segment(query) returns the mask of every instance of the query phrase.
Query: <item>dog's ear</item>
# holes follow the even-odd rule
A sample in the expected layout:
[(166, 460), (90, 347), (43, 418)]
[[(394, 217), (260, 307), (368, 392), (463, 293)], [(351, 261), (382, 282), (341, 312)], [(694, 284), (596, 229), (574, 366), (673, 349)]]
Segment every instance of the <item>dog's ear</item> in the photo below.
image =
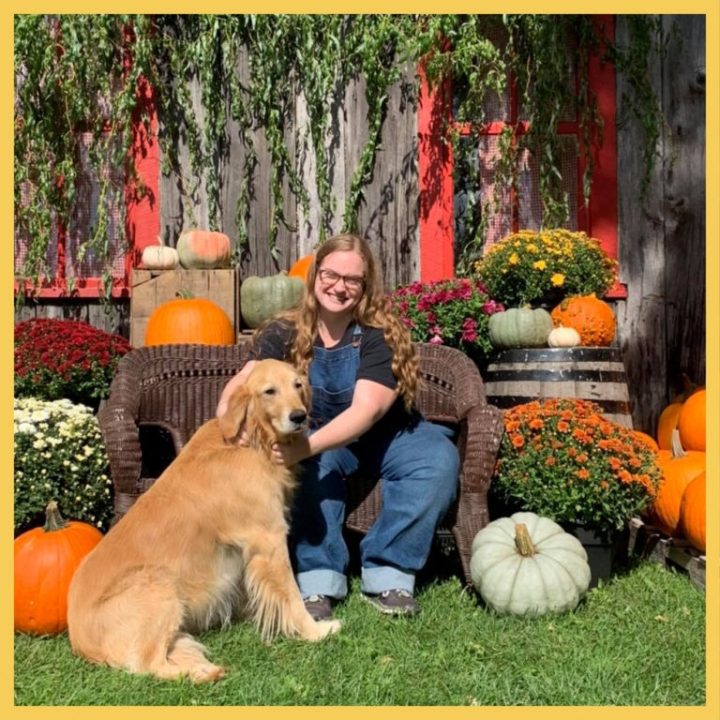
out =
[(251, 400), (251, 393), (246, 385), (242, 385), (232, 393), (229, 399), (226, 411), (219, 419), (219, 426), (224, 439), (229, 441), (235, 438), (240, 432), (246, 421)]

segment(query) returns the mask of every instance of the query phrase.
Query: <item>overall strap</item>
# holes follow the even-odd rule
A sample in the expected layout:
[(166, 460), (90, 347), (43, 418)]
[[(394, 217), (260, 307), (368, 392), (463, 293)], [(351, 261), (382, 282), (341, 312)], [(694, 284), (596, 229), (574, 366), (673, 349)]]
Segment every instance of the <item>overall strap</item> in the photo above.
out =
[(363, 331), (362, 327), (359, 323), (355, 323), (352, 335), (351, 346), (356, 348), (360, 346), (362, 338)]

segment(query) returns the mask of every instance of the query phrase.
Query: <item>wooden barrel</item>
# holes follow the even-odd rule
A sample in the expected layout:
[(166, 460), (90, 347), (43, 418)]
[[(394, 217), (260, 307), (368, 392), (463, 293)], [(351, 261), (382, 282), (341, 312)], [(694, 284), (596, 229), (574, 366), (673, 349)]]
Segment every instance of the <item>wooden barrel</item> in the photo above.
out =
[(611, 347), (577, 347), (573, 348), (527, 348), (502, 351), (493, 355), (483, 375), (489, 402), (504, 409), (540, 398), (555, 398), (564, 397), (591, 400), (602, 408), (604, 417), (630, 428), (633, 428), (630, 403), (625, 371), (620, 349)]

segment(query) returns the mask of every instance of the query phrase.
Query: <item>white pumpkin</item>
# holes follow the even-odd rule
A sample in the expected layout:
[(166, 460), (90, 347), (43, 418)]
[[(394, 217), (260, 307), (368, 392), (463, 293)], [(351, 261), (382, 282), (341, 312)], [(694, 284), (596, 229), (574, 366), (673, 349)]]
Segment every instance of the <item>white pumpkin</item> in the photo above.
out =
[(487, 605), (498, 613), (507, 614), (539, 616), (548, 613), (560, 613), (574, 609), (590, 585), (591, 575), (587, 554), (579, 540), (566, 532), (554, 521), (529, 512), (520, 512), (491, 522), (478, 532), (472, 543), (470, 568), (473, 585)]
[(154, 270), (162, 270), (173, 269), (179, 264), (179, 257), (176, 249), (168, 246), (165, 246), (160, 236), (158, 236), (158, 244), (144, 247), (141, 258), (142, 265), (147, 269)]
[(569, 327), (559, 326), (552, 329), (549, 334), (547, 340), (548, 346), (557, 348), (564, 347), (575, 347), (581, 345), (581, 336), (575, 328)]

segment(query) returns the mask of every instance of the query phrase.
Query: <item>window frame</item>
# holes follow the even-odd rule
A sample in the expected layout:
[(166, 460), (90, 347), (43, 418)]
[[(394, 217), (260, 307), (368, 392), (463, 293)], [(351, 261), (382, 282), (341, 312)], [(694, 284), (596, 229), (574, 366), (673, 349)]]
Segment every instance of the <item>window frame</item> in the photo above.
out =
[[(431, 90), (421, 64), (419, 69), (420, 91), (418, 110), (418, 156), (420, 207), (419, 238), (420, 281), (429, 282), (454, 277), (454, 163), (452, 145), (443, 135), (443, 128), (453, 127), (463, 134), (470, 133), (467, 127), (452, 120), (452, 84), (448, 81)], [(591, 90), (596, 96), (598, 113), (604, 125), (602, 143), (593, 147), (592, 191), (588, 203), (578, 202), (577, 227), (600, 241), (602, 247), (614, 260), (618, 258), (617, 150), (616, 115), (616, 76), (614, 66), (602, 62), (599, 52), (589, 57), (588, 78)], [(528, 131), (528, 123), (517, 119), (517, 99), (512, 89), (510, 122), (491, 122), (483, 127), (483, 135), (497, 135), (509, 124), (519, 136)], [(593, 19), (596, 26), (611, 43), (614, 39), (614, 15), (596, 15)], [(605, 294), (607, 298), (623, 298), (627, 296), (626, 286), (619, 282)], [(558, 134), (577, 134), (577, 121), (558, 123)], [(578, 158), (578, 198), (582, 198), (582, 180), (585, 164), (581, 154)]]
[[(137, 181), (126, 175), (124, 186), (125, 215), (124, 231), (128, 249), (124, 258), (122, 275), (114, 276), (109, 294), (112, 298), (129, 298), (131, 294), (131, 269), (138, 265), (144, 248), (156, 244), (160, 229), (160, 209), (159, 184), (161, 165), (158, 137), (158, 120), (154, 87), (144, 78), (140, 78), (138, 82), (136, 107), (133, 116), (133, 141), (129, 154), (136, 173)], [(62, 220), (57, 220), (57, 271), (53, 278), (41, 277), (37, 285), (29, 281), (14, 281), (14, 293), (24, 292), (25, 296), (39, 299), (68, 298), (96, 299), (107, 295), (100, 276), (74, 277), (71, 290), (66, 273), (65, 259), (67, 243), (67, 226)], [(148, 118), (147, 128), (143, 118)]]

